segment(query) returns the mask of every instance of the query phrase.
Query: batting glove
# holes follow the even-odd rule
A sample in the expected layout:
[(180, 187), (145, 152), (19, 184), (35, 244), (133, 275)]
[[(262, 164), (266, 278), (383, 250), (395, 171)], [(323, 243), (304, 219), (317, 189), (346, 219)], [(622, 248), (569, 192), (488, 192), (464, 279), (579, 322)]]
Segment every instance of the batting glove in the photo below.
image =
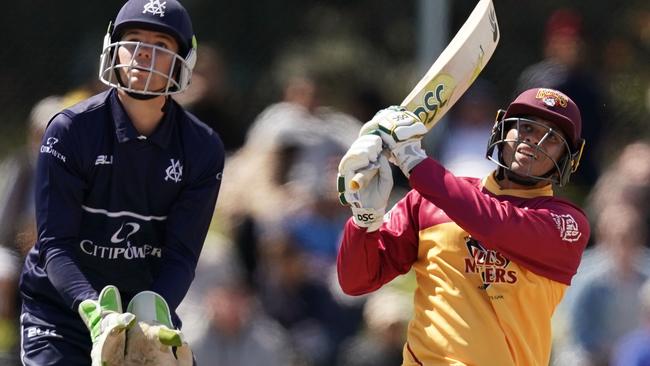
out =
[(400, 168), (407, 178), (410, 176), (410, 171), (418, 164), (427, 157), (426, 153), (421, 146), (421, 139), (428, 131), (425, 126), (416, 115), (400, 106), (391, 106), (391, 107), (381, 110), (363, 127), (362, 132), (366, 129), (369, 133), (375, 125), (383, 142), (391, 152), (389, 160)]
[(115, 286), (109, 285), (102, 289), (97, 300), (92, 300), (88, 299), (81, 302), (78, 308), (78, 312), (89, 330), (93, 344), (91, 352), (92, 366), (113, 366), (122, 365), (124, 361), (126, 334), (126, 330), (132, 327), (135, 322), (135, 316), (130, 313), (122, 313), (121, 297), (118, 290)]
[(180, 330), (174, 329), (168, 304), (163, 297), (152, 291), (143, 291), (134, 296), (126, 309), (137, 316), (138, 322), (136, 326), (129, 330), (127, 337), (126, 355), (125, 360), (127, 365), (156, 366), (190, 366), (194, 363), (192, 353)]
[[(392, 173), (387, 158), (382, 152), (382, 141), (380, 137), (373, 134), (361, 136), (355, 140), (340, 162), (338, 174), (338, 188), (340, 202), (351, 207), (354, 222), (359, 226), (367, 228), (368, 232), (376, 231), (382, 224), (389, 196), (393, 186)], [(371, 178), (359, 190), (353, 190), (350, 185), (351, 180), (360, 173)]]

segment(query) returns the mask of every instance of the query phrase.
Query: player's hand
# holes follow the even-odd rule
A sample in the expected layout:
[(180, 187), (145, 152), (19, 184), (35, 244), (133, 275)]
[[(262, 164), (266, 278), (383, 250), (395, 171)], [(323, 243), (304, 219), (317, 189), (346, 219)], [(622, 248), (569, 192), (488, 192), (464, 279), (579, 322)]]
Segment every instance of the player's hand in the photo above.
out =
[(126, 348), (125, 365), (154, 366), (191, 366), (193, 362), (192, 353), (180, 330), (174, 329), (168, 305), (162, 296), (152, 291), (145, 291), (138, 293), (130, 302), (127, 309), (138, 317), (137, 325), (128, 331)]
[[(358, 226), (367, 228), (368, 233), (376, 230), (381, 226), (389, 197), (393, 184), (392, 174), (388, 160), (382, 150), (382, 141), (379, 136), (371, 134), (361, 136), (355, 140), (340, 162), (338, 174), (338, 185), (339, 199), (342, 204), (350, 206), (353, 214), (353, 220)], [(349, 183), (360, 173), (371, 178), (358, 190), (353, 190)]]
[(78, 308), (78, 311), (82, 319), (90, 331), (91, 337), (93, 344), (91, 352), (92, 366), (114, 366), (123, 365), (125, 352), (126, 330), (132, 327), (135, 322), (135, 315), (128, 313), (122, 313), (121, 298), (118, 289), (114, 286), (106, 286), (100, 293), (97, 300), (92, 300), (88, 299), (81, 302)]
[(401, 169), (407, 178), (410, 176), (410, 171), (418, 164), (427, 157), (426, 153), (421, 146), (421, 139), (428, 132), (425, 126), (416, 115), (402, 107), (398, 106), (392, 106), (378, 112), (371, 121), (365, 124), (362, 129), (362, 133), (367, 133), (372, 132), (374, 127), (378, 130), (383, 142), (390, 149), (390, 161)]

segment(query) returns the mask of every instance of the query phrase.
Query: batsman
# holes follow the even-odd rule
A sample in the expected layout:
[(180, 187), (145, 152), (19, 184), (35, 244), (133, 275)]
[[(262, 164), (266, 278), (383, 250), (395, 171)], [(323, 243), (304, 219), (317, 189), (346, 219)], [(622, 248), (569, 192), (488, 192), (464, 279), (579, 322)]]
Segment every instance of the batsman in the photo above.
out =
[(218, 196), (224, 164), (224, 149), (221, 140), (209, 127), (187, 112), (170, 97), (188, 88), (196, 58), (196, 41), (188, 13), (177, 0), (128, 0), (107, 29), (100, 58), (99, 78), (109, 89), (58, 113), (49, 123), (40, 148), (37, 167), (36, 190), (37, 242), (27, 256), (21, 276), (20, 290), (23, 301), (21, 320), (22, 337), (21, 361), (24, 366), (61, 365), (121, 366), (126, 365), (193, 365), (193, 356), (180, 330), (181, 323), (175, 312), (190, 286)]
[[(554, 196), (554, 188), (568, 183), (570, 176), (578, 167), (584, 144), (581, 134), (582, 121), (578, 107), (568, 96), (555, 89), (535, 88), (522, 93), (504, 110), (499, 111), (490, 136), (486, 136), (486, 157), (496, 163), (495, 171), (482, 179), (455, 176), (434, 159), (427, 157), (421, 146), (421, 138), (428, 131), (417, 116), (401, 107), (393, 107), (379, 111), (362, 129), (361, 133), (340, 162), (338, 187), (341, 203), (351, 206), (352, 218), (346, 223), (337, 264), (339, 283), (346, 294), (359, 295), (376, 290), (399, 275), (414, 269), (417, 285), (414, 296), (414, 315), (409, 324), (403, 352), (403, 365), (449, 366), (453, 365), (546, 366), (549, 362), (551, 346), (551, 317), (575, 274), (590, 233), (588, 221), (583, 211), (572, 203)], [(396, 164), (408, 179), (412, 189), (386, 213), (386, 209), (393, 184), (389, 162)], [(356, 191), (350, 184), (359, 172), (373, 178)]]

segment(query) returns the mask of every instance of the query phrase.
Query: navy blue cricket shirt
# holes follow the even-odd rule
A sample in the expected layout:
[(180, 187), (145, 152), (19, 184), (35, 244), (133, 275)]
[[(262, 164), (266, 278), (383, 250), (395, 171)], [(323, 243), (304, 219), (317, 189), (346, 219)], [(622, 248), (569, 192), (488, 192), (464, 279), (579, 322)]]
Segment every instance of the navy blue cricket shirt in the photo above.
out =
[(224, 146), (217, 134), (171, 99), (165, 104), (164, 118), (149, 137), (139, 135), (118, 99), (116, 89), (111, 89), (63, 111), (53, 118), (44, 136), (38, 160), (36, 184), (36, 211), (38, 238), (36, 245), (28, 254), (21, 277), (20, 288), (25, 311), (43, 319), (53, 320), (76, 315), (78, 304), (86, 298), (95, 298), (104, 286), (111, 284), (119, 288), (125, 304), (139, 291), (152, 290), (162, 294), (173, 310), (178, 306), (189, 288), (212, 216), (219, 190), (224, 163)]

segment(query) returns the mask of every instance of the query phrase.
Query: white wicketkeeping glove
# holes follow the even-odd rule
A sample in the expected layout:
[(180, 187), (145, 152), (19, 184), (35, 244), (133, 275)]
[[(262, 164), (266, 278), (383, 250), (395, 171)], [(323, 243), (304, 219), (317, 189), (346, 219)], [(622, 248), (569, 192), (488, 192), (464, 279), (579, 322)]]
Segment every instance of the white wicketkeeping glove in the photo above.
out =
[(92, 366), (120, 366), (124, 365), (126, 330), (132, 327), (135, 322), (135, 315), (128, 313), (122, 313), (121, 298), (118, 289), (114, 286), (107, 286), (102, 289), (97, 300), (92, 300), (88, 299), (81, 302), (78, 308), (78, 311), (82, 319), (90, 331), (91, 339), (93, 343), (91, 352)]
[(376, 127), (384, 143), (390, 150), (390, 162), (398, 166), (408, 178), (412, 169), (428, 156), (421, 146), (421, 139), (428, 131), (425, 126), (416, 115), (400, 106), (391, 106), (391, 107), (381, 110), (367, 123), (362, 128), (362, 132), (371, 133)]
[(134, 296), (126, 309), (136, 315), (138, 323), (128, 331), (126, 349), (125, 366), (190, 366), (194, 363), (192, 353), (180, 330), (174, 329), (168, 304), (163, 297), (152, 291), (143, 291)]
[[(376, 231), (381, 226), (385, 212), (389, 196), (393, 186), (392, 174), (388, 160), (382, 150), (382, 141), (380, 137), (374, 134), (369, 134), (358, 137), (343, 157), (339, 165), (338, 176), (338, 189), (340, 202), (351, 207), (354, 222), (359, 226), (367, 228), (368, 232)], [(350, 186), (353, 177), (361, 172), (373, 178), (359, 190), (352, 190)]]

